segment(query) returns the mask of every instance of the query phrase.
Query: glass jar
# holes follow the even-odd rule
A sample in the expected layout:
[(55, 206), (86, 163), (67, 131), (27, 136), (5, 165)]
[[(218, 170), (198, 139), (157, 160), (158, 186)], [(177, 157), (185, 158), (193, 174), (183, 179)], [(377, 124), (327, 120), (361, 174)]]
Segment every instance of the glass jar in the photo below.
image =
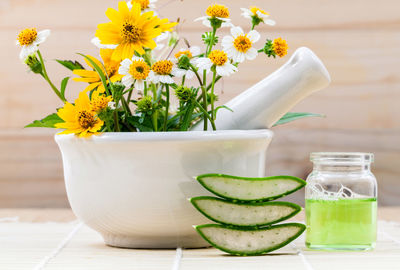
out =
[(377, 184), (376, 179), (371, 172), (370, 167), (373, 160), (373, 154), (367, 153), (339, 153), (319, 152), (317, 153), (312, 153), (310, 158), (314, 165), (313, 170), (307, 179), (305, 194), (306, 222), (307, 226), (306, 237), (306, 246), (312, 249), (345, 250), (366, 250), (375, 248), (376, 238), (377, 208)]

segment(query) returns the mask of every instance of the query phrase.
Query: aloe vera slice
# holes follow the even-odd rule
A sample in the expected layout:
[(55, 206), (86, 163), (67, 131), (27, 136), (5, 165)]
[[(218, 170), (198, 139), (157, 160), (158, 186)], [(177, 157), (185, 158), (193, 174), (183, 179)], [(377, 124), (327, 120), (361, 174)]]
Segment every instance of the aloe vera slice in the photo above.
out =
[(265, 201), (274, 200), (292, 193), (300, 189), (306, 185), (305, 181), (299, 178), (291, 176), (278, 176), (259, 178), (252, 178), (233, 176), (221, 174), (205, 174), (199, 176), (195, 179), (202, 185), (208, 190), (218, 196), (229, 200), (248, 201)]
[(288, 244), (302, 234), (307, 226), (299, 223), (287, 223), (272, 226), (260, 229), (236, 228), (229, 227), (217, 224), (208, 224), (195, 226), (195, 228), (200, 235), (209, 243), (216, 248), (233, 255), (247, 256), (248, 255), (261, 255), (283, 247)]
[(295, 215), (301, 211), (301, 207), (296, 204), (288, 202), (249, 202), (245, 203), (235, 202), (235, 203), (225, 200), (213, 197), (205, 196), (200, 197), (195, 197), (190, 199), (193, 206), (209, 219), (218, 223), (229, 225), (238, 226), (257, 227), (274, 224), (287, 219)]

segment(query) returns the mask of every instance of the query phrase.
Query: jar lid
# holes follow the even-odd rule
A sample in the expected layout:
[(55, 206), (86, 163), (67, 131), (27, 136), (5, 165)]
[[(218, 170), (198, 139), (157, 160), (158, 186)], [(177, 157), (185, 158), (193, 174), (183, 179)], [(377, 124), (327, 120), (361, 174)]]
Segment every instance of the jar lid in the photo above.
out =
[(373, 162), (374, 160), (374, 156), (372, 153), (350, 152), (314, 152), (310, 154), (310, 159), (312, 162), (325, 163), (325, 162), (330, 163), (343, 163), (364, 164), (368, 164)]

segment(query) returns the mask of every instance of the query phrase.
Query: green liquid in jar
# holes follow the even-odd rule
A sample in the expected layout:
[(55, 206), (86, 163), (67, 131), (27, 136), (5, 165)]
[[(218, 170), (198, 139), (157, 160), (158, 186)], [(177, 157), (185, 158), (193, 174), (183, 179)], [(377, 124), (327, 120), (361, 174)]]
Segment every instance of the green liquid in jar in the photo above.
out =
[(306, 199), (306, 220), (307, 224), (306, 239), (306, 246), (311, 249), (354, 250), (362, 250), (373, 249), (375, 246), (376, 238), (377, 202), (376, 198), (370, 198), (366, 199), (342, 199), (334, 200)]

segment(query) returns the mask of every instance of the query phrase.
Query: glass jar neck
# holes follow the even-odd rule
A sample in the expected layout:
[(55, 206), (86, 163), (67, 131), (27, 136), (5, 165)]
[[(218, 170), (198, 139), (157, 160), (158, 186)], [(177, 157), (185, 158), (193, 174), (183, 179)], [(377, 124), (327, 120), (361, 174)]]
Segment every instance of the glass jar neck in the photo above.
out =
[(341, 173), (357, 173), (370, 172), (370, 164), (368, 163), (356, 163), (352, 164), (348, 163), (326, 163), (314, 162), (314, 167), (312, 168), (316, 171), (329, 172), (336, 173), (334, 172)]

